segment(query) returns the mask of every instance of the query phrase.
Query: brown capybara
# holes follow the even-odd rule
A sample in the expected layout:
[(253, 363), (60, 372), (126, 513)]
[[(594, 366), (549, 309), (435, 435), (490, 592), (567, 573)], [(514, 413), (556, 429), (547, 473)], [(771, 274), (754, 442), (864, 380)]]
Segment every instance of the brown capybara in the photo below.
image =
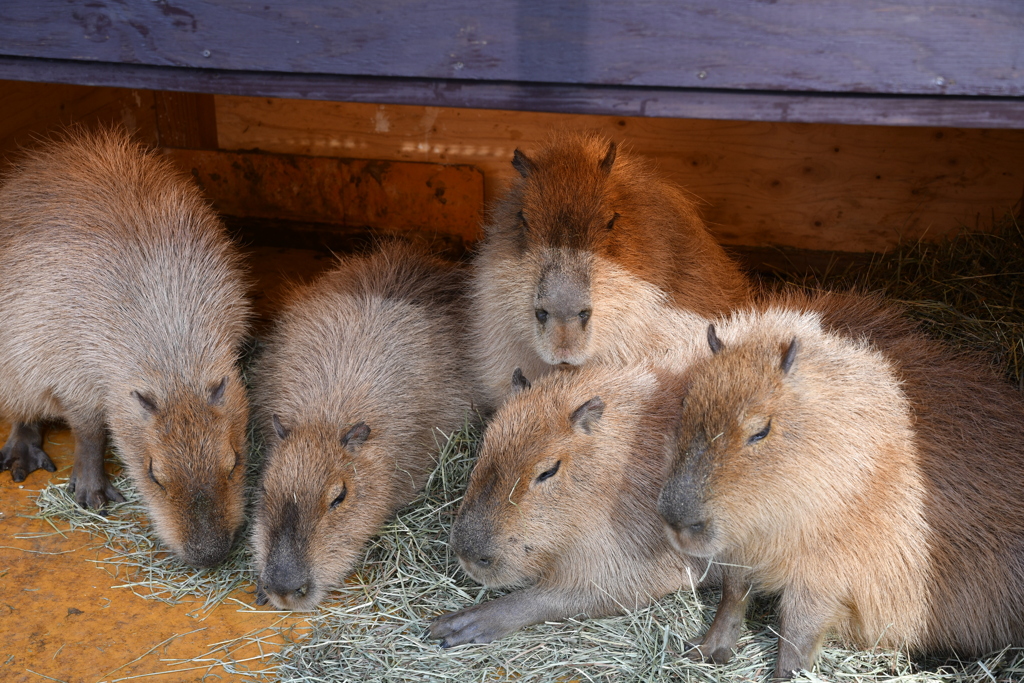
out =
[(511, 384), (517, 389), (496, 413), (485, 431), (481, 452), (451, 534), (451, 545), (466, 573), (489, 588), (519, 589), (503, 597), (438, 617), (430, 626), (431, 637), (443, 639), (442, 646), (489, 642), (531, 624), (576, 616), (599, 617), (646, 605), (672, 591), (718, 578), (717, 568), (709, 569), (706, 560), (689, 560), (671, 550), (655, 505), (664, 478), (689, 357), (681, 353), (678, 368), (596, 362), (542, 377), (532, 386), (517, 369)]
[(538, 378), (559, 364), (578, 365), (589, 359), (612, 354), (643, 360), (644, 352), (632, 353), (633, 347), (644, 346), (645, 328), (667, 306), (685, 309), (705, 316), (723, 313), (748, 300), (748, 281), (708, 232), (691, 199), (679, 188), (659, 176), (646, 159), (620, 151), (615, 143), (597, 135), (568, 133), (557, 136), (530, 157), (517, 149), (512, 162), (519, 175), (493, 208), (475, 259), (471, 309), (472, 353), (489, 396), (489, 408), (498, 406), (508, 391), (508, 378), (517, 366), (529, 377)]
[(53, 469), (42, 448), (38, 421), (57, 417), (68, 422), (76, 442), (70, 485), (79, 504), (100, 509), (106, 502), (124, 500), (103, 473), (106, 429), (151, 516), (159, 538), (187, 564), (210, 567), (225, 558), (243, 521), (248, 402), (236, 363), (249, 318), (245, 283), (237, 254), (220, 222), (191, 181), (173, 169), (168, 161), (134, 143), (124, 131), (112, 130), (94, 133), (72, 132), (28, 155), (14, 167), (0, 191), (0, 415), (16, 422), (4, 450), (4, 465), (18, 478), (40, 466)]
[(476, 394), (465, 366), (462, 330), (464, 274), (453, 266), (401, 244), (391, 244), (371, 256), (341, 259), (336, 268), (308, 286), (293, 290), (270, 338), (257, 372), (257, 399), (268, 438), (268, 452), (256, 511), (253, 539), (261, 603), (267, 598), (280, 609), (311, 610), (352, 570), (365, 545), (395, 511), (415, 497), (435, 464), (438, 445), (466, 422)]
[(685, 403), (671, 473), (658, 502), (671, 539), (681, 553), (724, 563), (723, 597), (711, 629), (698, 641), (694, 656), (726, 662), (740, 632), (748, 597), (753, 591), (780, 595), (778, 679), (812, 667), (823, 639), (830, 632), (857, 646), (902, 648), (914, 653), (954, 652), (967, 657), (1024, 642), (1024, 400), (981, 360), (955, 353), (918, 332), (915, 325), (877, 299), (843, 295), (790, 295), (769, 303), (761, 312), (742, 312), (709, 329), (708, 340), (715, 356), (695, 366)]

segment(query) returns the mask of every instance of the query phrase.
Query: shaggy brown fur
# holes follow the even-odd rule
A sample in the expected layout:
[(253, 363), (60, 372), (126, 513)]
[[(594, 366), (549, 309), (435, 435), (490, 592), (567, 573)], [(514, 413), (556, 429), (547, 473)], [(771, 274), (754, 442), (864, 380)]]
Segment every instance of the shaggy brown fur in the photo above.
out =
[(464, 307), (460, 294), (465, 277), (452, 266), (395, 243), (372, 256), (347, 258), (313, 284), (293, 291), (271, 337), (257, 372), (257, 400), (268, 437), (268, 452), (252, 538), (261, 590), (278, 608), (305, 610), (315, 607), (352, 569), (366, 543), (398, 508), (414, 499), (434, 465), (438, 442), (463, 425), (474, 398), (473, 386), (463, 366), (464, 346), (459, 333)]
[(826, 294), (813, 299), (792, 295), (768, 304), (762, 313), (737, 313), (717, 328), (717, 355), (695, 368), (692, 387), (685, 403), (675, 463), (658, 505), (676, 545), (684, 553), (727, 563), (724, 597), (710, 631), (700, 640), (698, 652), (720, 662), (728, 658), (741, 626), (749, 588), (780, 595), (780, 652), (776, 675), (782, 678), (812, 666), (824, 635), (830, 630), (861, 647), (904, 647), (915, 653), (950, 652), (970, 657), (1024, 641), (1024, 400), (977, 358), (959, 355), (920, 334), (908, 320), (873, 298)]
[(748, 282), (709, 233), (685, 193), (657, 175), (646, 160), (617, 150), (616, 144), (596, 135), (562, 134), (529, 158), (517, 149), (512, 163), (521, 174), (511, 185), (505, 197), (495, 205), (476, 259), (471, 321), (474, 337), (473, 353), (494, 407), (508, 391), (508, 378), (517, 366), (535, 379), (560, 363), (575, 365), (607, 353), (629, 354), (632, 348), (644, 345), (644, 329), (666, 306), (708, 315), (725, 312), (748, 300)]
[(37, 421), (63, 417), (72, 428), (77, 445), (71, 483), (79, 504), (100, 508), (109, 500), (123, 500), (102, 472), (106, 427), (165, 544), (190, 565), (215, 565), (227, 554), (244, 517), (243, 481), (246, 455), (247, 401), (236, 363), (249, 312), (239, 260), (220, 223), (192, 184), (166, 161), (132, 142), (122, 130), (90, 134), (75, 132), (29, 155), (17, 165), (0, 191), (0, 413), (17, 424), (4, 448), (4, 465), (22, 477), (37, 465), (47, 466)]
[(443, 646), (489, 642), (533, 623), (584, 615), (595, 618), (643, 606), (676, 589), (695, 586), (707, 576), (707, 561), (685, 559), (672, 551), (654, 505), (665, 475), (672, 428), (679, 413), (679, 397), (685, 389), (684, 371), (694, 356), (680, 355), (677, 369), (595, 363), (546, 376), (530, 388), (520, 374), (519, 391), (500, 408), (485, 432), (481, 453), (453, 529), (451, 543), (466, 573), (490, 588), (523, 588), (492, 601), (439, 617), (431, 626), (431, 637), (443, 639)]

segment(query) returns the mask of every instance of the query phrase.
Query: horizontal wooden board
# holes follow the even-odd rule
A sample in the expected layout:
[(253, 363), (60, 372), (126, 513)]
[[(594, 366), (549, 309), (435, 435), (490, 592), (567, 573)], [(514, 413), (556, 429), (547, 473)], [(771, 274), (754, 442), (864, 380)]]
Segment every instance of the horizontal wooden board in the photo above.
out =
[(515, 147), (532, 150), (558, 128), (595, 129), (623, 142), (637, 152), (655, 158), (662, 171), (698, 196), (705, 217), (722, 242), (752, 246), (779, 245), (819, 250), (882, 251), (905, 239), (936, 239), (962, 226), (984, 227), (1020, 200), (1024, 184), (1024, 131), (848, 126), (559, 115), (487, 110), (353, 104), (220, 96), (215, 98), (220, 146), (230, 149), (261, 149), (280, 153), (471, 164), (485, 172), (487, 199), (494, 199), (513, 172), (509, 161)]
[(0, 78), (28, 81), (98, 85), (157, 90), (353, 102), (498, 109), (600, 115), (851, 124), (993, 128), (1024, 128), (1024, 103), (1020, 97), (976, 97), (939, 95), (883, 96), (843, 93), (814, 93), (621, 86), (569, 85), (550, 83), (522, 83), (436, 79), (239, 71), (0, 56)]
[(777, 0), (766, 2), (743, 0), (606, 0), (595, 2), (424, 0), (324, 2), (317, 0), (269, 0), (262, 2), (195, 0), (116, 2), (109, 0), (7, 0), (0, 5), (0, 55), (246, 71), (519, 82), (835, 93), (1024, 96), (1024, 5), (1017, 0)]
[(232, 216), (345, 225), (394, 232), (438, 233), (457, 236), (468, 242), (478, 239), (483, 206), (483, 175), (472, 166), (380, 160), (373, 161), (322, 157), (178, 149), (167, 149), (167, 153), (177, 165), (193, 175), (218, 211)]

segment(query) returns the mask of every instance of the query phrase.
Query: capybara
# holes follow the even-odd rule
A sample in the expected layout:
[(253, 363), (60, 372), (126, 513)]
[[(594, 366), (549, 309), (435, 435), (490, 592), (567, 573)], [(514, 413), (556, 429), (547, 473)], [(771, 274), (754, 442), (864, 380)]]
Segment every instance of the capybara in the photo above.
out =
[(742, 312), (708, 329), (712, 358), (696, 365), (685, 401), (672, 470), (658, 503), (674, 545), (686, 555), (724, 563), (723, 596), (714, 621), (692, 655), (720, 662), (729, 659), (752, 591), (780, 595), (778, 679), (813, 665), (825, 634), (831, 632), (859, 647), (894, 647), (922, 654), (952, 652), (969, 657), (1024, 641), (1024, 400), (980, 359), (957, 353), (926, 337), (899, 312), (875, 298), (846, 295), (788, 295), (768, 304), (759, 312)]
[(645, 328), (667, 305), (707, 316), (725, 312), (749, 299), (748, 280), (709, 234), (692, 201), (682, 190), (659, 176), (647, 160), (621, 151), (614, 142), (593, 134), (567, 133), (557, 136), (530, 157), (516, 149), (512, 164), (519, 173), (503, 198), (493, 206), (475, 259), (470, 323), (473, 335), (472, 353), (489, 395), (489, 408), (498, 406), (508, 391), (508, 379), (517, 367), (534, 380), (560, 364), (576, 365), (609, 353), (644, 358), (643, 352), (630, 354), (633, 347), (644, 345)]
[(577, 616), (600, 617), (643, 606), (675, 590), (717, 580), (717, 567), (709, 570), (707, 560), (686, 558), (672, 551), (655, 505), (666, 473), (672, 431), (679, 414), (679, 397), (685, 390), (685, 369), (696, 354), (680, 353), (677, 368), (646, 364), (630, 366), (598, 362), (544, 376), (532, 385), (517, 369), (512, 383), (518, 390), (498, 409), (485, 432), (482, 448), (451, 534), (451, 545), (466, 573), (489, 588), (519, 589), (496, 599), (436, 618), (429, 632), (445, 646), (489, 642), (531, 624)]
[(18, 478), (39, 467), (53, 468), (43, 451), (38, 421), (61, 418), (70, 426), (76, 443), (70, 485), (79, 504), (96, 508), (124, 499), (108, 481), (102, 465), (108, 433), (149, 512), (160, 540), (186, 563), (208, 567), (224, 559), (243, 520), (248, 402), (236, 362), (248, 324), (247, 287), (237, 254), (220, 222), (192, 182), (156, 153), (144, 150), (121, 129), (93, 132), (73, 131), (25, 156), (6, 178), (0, 197), (0, 415), (15, 422), (2, 464)]
[(342, 258), (337, 267), (311, 284), (291, 292), (259, 363), (256, 382), (257, 400), (268, 437), (268, 451), (256, 513), (253, 537), (261, 603), (267, 598), (281, 609), (304, 610), (314, 608), (352, 570), (366, 543), (398, 508), (411, 501), (423, 486), (436, 461), (438, 445), (467, 421), (476, 391), (465, 368), (462, 326), (465, 275), (454, 266), (394, 242), (371, 256)]

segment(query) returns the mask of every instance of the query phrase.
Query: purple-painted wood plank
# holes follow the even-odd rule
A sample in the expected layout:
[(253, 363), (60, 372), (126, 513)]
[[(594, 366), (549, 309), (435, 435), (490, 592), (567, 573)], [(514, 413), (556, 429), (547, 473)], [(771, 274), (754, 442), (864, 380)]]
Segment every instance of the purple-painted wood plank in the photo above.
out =
[(419, 79), (339, 76), (228, 71), (88, 62), (0, 57), (0, 79), (241, 95), (358, 102), (540, 111), (582, 114), (858, 124), (994, 128), (1024, 128), (1024, 98), (889, 96), (728, 91), (610, 86), (584, 86)]
[(982, 96), (1024, 96), (1024, 2), (1017, 0), (501, 0), (348, 0), (344, 2), (317, 0), (5, 0), (0, 5), (0, 55), (232, 70), (365, 76), (738, 90)]

